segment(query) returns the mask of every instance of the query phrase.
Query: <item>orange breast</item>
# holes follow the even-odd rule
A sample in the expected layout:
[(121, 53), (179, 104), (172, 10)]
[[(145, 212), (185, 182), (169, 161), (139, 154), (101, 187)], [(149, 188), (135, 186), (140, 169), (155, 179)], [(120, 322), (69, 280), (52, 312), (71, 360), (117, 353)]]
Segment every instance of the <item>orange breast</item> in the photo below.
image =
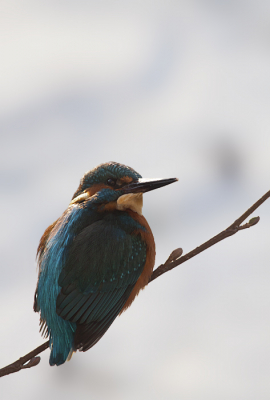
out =
[(140, 290), (144, 288), (148, 283), (153, 271), (155, 260), (155, 244), (153, 235), (150, 227), (145, 218), (130, 210), (128, 212), (132, 217), (134, 219), (147, 229), (145, 231), (139, 230), (134, 233), (140, 235), (147, 246), (146, 253), (146, 260), (144, 268), (132, 291), (123, 308), (121, 311), (121, 313), (127, 309), (131, 305), (135, 298), (138, 294)]

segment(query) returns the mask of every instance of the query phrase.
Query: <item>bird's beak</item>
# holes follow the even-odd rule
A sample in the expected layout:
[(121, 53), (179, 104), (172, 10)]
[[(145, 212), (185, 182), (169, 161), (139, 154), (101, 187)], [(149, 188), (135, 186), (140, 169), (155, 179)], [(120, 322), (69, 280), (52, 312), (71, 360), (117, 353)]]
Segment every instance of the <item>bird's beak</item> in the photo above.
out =
[(179, 180), (177, 178), (161, 179), (144, 179), (142, 178), (137, 181), (125, 186), (121, 189), (125, 194), (132, 193), (143, 193), (162, 187), (175, 182)]

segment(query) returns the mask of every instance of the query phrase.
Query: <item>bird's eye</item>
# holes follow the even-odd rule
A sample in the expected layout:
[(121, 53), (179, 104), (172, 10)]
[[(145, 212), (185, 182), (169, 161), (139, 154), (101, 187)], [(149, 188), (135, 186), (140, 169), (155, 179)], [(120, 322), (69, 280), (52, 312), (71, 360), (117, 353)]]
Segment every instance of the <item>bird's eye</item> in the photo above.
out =
[(110, 178), (107, 180), (107, 184), (110, 186), (114, 187), (116, 184), (116, 179)]

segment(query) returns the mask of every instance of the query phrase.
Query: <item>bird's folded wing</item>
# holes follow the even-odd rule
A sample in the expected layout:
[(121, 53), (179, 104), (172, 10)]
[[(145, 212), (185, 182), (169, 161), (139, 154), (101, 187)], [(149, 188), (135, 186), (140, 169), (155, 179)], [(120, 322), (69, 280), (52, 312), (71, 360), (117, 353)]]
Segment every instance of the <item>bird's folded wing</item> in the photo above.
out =
[(88, 226), (74, 239), (58, 282), (61, 289), (57, 299), (56, 310), (58, 315), (64, 319), (78, 324), (75, 335), (75, 348), (85, 351), (94, 345), (103, 335), (112, 323), (123, 307), (142, 271), (146, 260), (146, 245), (139, 234), (129, 234), (116, 225), (100, 220)]

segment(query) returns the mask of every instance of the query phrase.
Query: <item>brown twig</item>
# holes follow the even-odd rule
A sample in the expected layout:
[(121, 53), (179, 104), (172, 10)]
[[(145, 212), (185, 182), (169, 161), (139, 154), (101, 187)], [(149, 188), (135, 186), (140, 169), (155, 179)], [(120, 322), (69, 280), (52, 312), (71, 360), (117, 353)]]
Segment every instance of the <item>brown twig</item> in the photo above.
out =
[[(264, 202), (270, 197), (270, 190), (265, 194), (234, 222), (226, 229), (204, 243), (190, 252), (182, 256), (177, 253), (174, 255), (175, 250), (164, 264), (161, 264), (158, 268), (154, 270), (149, 281), (150, 282), (160, 276), (164, 273), (169, 271), (205, 250), (210, 247), (222, 240), (237, 233), (240, 230), (246, 229), (258, 223), (260, 219), (259, 217), (254, 217), (247, 223), (243, 225), (239, 225), (250, 215)], [(179, 251), (183, 249), (177, 249)]]
[[(260, 206), (264, 202), (270, 197), (270, 191), (269, 191), (263, 196), (233, 223), (226, 229), (190, 252), (182, 256), (183, 250), (180, 248), (173, 251), (165, 263), (160, 265), (157, 269), (154, 270), (149, 281), (150, 282), (165, 273), (169, 271), (217, 243), (222, 240), (237, 233), (240, 230), (246, 229), (251, 227), (258, 223), (260, 219), (259, 217), (252, 218), (247, 224), (239, 225)], [(43, 344), (11, 364), (1, 369), (0, 370), (0, 377), (28, 368), (38, 365), (40, 361), (40, 357), (35, 357), (49, 347), (49, 340)]]
[(0, 370), (0, 377), (16, 372), (20, 371), (22, 369), (30, 368), (39, 364), (40, 360), (40, 357), (35, 357), (39, 354), (45, 350), (49, 347), (49, 341), (48, 341), (43, 344), (30, 352), (13, 363), (1, 369)]

